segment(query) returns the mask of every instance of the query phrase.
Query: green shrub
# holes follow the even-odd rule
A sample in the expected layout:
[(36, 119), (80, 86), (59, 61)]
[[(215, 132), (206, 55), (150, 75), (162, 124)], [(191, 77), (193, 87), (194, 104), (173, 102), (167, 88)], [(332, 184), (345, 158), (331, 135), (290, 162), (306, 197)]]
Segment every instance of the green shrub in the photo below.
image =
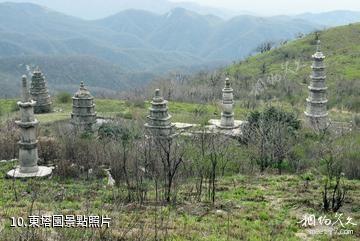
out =
[(360, 128), (360, 114), (355, 114), (353, 118), (353, 121), (354, 127), (359, 128)]
[(70, 103), (72, 99), (72, 98), (71, 94), (70, 94), (66, 92), (63, 92), (57, 95), (57, 101), (60, 103)]
[(116, 117), (125, 119), (129, 119), (129, 120), (133, 119), (133, 118), (132, 114), (128, 111), (124, 111), (124, 112), (117, 113), (116, 116)]
[(18, 105), (17, 102), (13, 102), (11, 105), (10, 111), (12, 112), (16, 112), (20, 110)]

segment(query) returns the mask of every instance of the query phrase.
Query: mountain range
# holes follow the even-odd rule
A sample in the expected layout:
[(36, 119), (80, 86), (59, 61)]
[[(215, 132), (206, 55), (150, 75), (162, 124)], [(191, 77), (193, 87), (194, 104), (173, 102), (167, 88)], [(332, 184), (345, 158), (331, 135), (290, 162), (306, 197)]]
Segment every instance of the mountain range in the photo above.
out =
[(47, 73), (50, 87), (56, 90), (70, 90), (82, 80), (89, 83), (92, 89), (101, 90), (121, 91), (141, 85), (167, 71), (187, 71), (198, 70), (205, 67), (210, 68), (226, 64), (242, 59), (250, 54), (254, 53), (260, 44), (271, 41), (275, 43), (293, 39), (297, 36), (311, 32), (322, 27), (321, 17), (316, 23), (306, 20), (306, 15), (298, 18), (286, 16), (266, 17), (259, 17), (244, 15), (225, 20), (215, 15), (204, 15), (181, 8), (176, 8), (164, 14), (157, 14), (141, 10), (127, 10), (102, 19), (89, 21), (66, 15), (41, 6), (28, 3), (1, 3), (0, 8), (0, 80), (4, 88), (0, 91), (0, 95), (16, 95), (16, 81), (29, 67), (38, 65)]
[[(176, 2), (165, 0), (106, 0), (106, 4), (103, 0), (91, 0), (91, 5), (88, 0), (27, 0), (27, 2), (47, 7), (66, 14), (89, 20), (100, 19), (117, 13), (121, 11), (132, 9), (142, 10), (158, 14), (164, 14), (175, 8), (183, 8), (202, 14), (212, 14), (224, 18), (228, 18), (242, 14), (253, 14), (247, 11), (239, 11), (226, 9), (222, 9), (205, 6), (186, 1), (180, 2)], [(25, 0), (10, 0), (13, 2), (21, 3)], [(0, 2), (5, 2), (9, 0), (0, 0)]]
[(318, 14), (310, 13), (306, 13), (298, 15), (295, 16), (295, 18), (303, 19), (319, 25), (321, 26), (328, 27), (332, 27), (344, 25), (352, 23), (360, 22), (360, 12), (352, 11), (338, 10), (340, 11), (334, 11), (323, 13), (316, 13)]

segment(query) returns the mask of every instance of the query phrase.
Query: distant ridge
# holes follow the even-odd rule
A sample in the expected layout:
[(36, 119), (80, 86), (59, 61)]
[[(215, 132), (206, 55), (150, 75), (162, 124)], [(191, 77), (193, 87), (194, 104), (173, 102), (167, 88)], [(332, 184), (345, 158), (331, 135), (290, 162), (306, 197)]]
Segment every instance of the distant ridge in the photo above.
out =
[[(244, 15), (225, 20), (212, 14), (203, 15), (183, 8), (175, 8), (164, 14), (156, 14), (141, 10), (126, 10), (106, 18), (93, 21), (86, 21), (57, 12), (45, 7), (29, 3), (1, 3), (0, 8), (0, 59), (2, 64), (8, 61), (16, 66), (33, 65), (39, 65), (45, 63), (47, 73), (55, 80), (49, 79), (49, 86), (55, 86), (54, 90), (67, 88), (69, 75), (64, 68), (64, 74), (58, 71), (58, 64), (62, 63), (69, 67), (70, 62), (77, 66), (77, 73), (72, 69), (72, 73), (76, 78), (89, 79), (93, 87), (103, 90), (120, 91), (139, 86), (154, 78), (170, 71), (185, 72), (194, 71), (204, 68), (212, 68), (225, 65), (243, 59), (247, 56), (256, 52), (259, 45), (265, 42), (279, 43), (322, 28), (322, 25), (314, 24), (297, 16), (295, 18), (287, 16), (259, 17)], [(12, 83), (19, 78), (24, 70), (6, 64), (0, 68), (1, 83), (8, 86), (6, 92), (0, 92), (10, 95), (16, 93), (16, 86)], [(80, 64), (93, 66), (97, 64), (105, 70), (102, 77), (98, 74), (93, 72), (97, 67), (90, 69)]]
[(349, 24), (349, 23), (353, 23), (360, 22), (360, 12), (344, 10), (341, 10), (337, 11), (333, 11), (322, 13), (312, 14), (314, 13), (305, 13), (300, 15), (294, 16), (297, 18), (304, 19), (313, 22), (313, 23), (327, 27), (331, 27)]

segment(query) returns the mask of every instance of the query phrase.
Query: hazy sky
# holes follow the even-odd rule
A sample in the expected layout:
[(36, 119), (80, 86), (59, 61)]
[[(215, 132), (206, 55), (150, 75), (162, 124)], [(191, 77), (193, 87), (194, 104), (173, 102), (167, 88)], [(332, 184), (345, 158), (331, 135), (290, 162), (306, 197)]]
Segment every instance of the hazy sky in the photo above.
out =
[[(190, 10), (197, 11), (201, 13), (212, 14), (220, 16), (232, 16), (247, 13), (257, 15), (290, 15), (307, 12), (312, 12), (316, 13), (334, 10), (349, 10), (360, 11), (360, 0), (0, 0), (0, 2), (30, 2), (41, 5), (71, 15), (87, 19), (93, 19), (102, 18), (116, 13), (122, 10), (130, 8), (141, 9), (159, 13), (164, 13), (177, 6), (185, 7), (189, 9), (189, 4), (174, 4), (174, 2), (190, 2), (199, 4), (203, 6), (210, 6), (218, 9), (214, 9), (204, 8), (192, 5), (192, 9), (190, 5)], [(199, 9), (208, 9), (205, 11), (199, 11)]]
[(179, 2), (184, 1), (195, 2), (199, 4), (211, 6), (240, 10), (247, 11), (264, 14), (285, 14), (287, 11), (291, 14), (297, 13), (310, 12), (321, 12), (333, 10), (349, 10), (360, 11), (360, 0), (169, 0), (175, 2)]

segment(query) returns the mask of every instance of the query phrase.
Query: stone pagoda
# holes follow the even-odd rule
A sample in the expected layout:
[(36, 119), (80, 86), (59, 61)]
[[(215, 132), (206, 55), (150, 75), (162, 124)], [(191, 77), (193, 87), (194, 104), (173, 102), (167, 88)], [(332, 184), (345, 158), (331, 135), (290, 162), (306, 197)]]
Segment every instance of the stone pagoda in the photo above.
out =
[(148, 121), (145, 125), (145, 128), (150, 132), (149, 134), (153, 136), (160, 137), (171, 137), (174, 133), (174, 124), (171, 123), (171, 117), (172, 117), (168, 112), (168, 105), (167, 107), (168, 102), (161, 96), (160, 95), (160, 90), (156, 88), (155, 92), (155, 96), (153, 98), (151, 102), (151, 106), (149, 109), (150, 114), (147, 117)]
[(310, 125), (315, 128), (322, 130), (328, 127), (328, 118), (327, 105), (328, 101), (326, 96), (327, 88), (325, 85), (325, 80), (326, 78), (324, 61), (325, 57), (321, 51), (320, 39), (317, 43), (317, 51), (312, 57), (314, 61), (311, 67), (313, 72), (312, 72), (310, 84), (308, 87), (309, 91), (309, 95), (307, 99), (306, 98), (307, 104), (305, 114)]
[(222, 129), (226, 129), (230, 130), (239, 128), (240, 126), (243, 122), (242, 121), (234, 120), (234, 116), (233, 107), (234, 103), (233, 98), (233, 90), (231, 86), (230, 79), (226, 77), (225, 82), (225, 86), (222, 91), (222, 108), (221, 119), (219, 120), (209, 120), (210, 124), (215, 125), (217, 128)]
[(86, 87), (85, 87), (83, 82), (81, 82), (80, 87), (80, 88), (75, 94), (72, 98), (73, 105), (72, 108), (71, 118), (71, 122), (77, 130), (81, 131), (93, 131), (94, 125), (96, 122), (96, 116), (94, 100), (93, 96), (90, 93)]
[(225, 86), (222, 91), (222, 108), (220, 128), (234, 128), (234, 120), (233, 103), (234, 105), (233, 96), (233, 90), (230, 83), (230, 79), (226, 77), (225, 82)]
[(15, 169), (8, 172), (7, 175), (13, 177), (19, 178), (34, 177), (40, 177), (50, 175), (53, 169), (46, 167), (42, 166), (38, 166), (38, 154), (36, 134), (36, 127), (39, 122), (35, 119), (34, 112), (34, 107), (36, 106), (36, 102), (30, 99), (29, 91), (27, 85), (27, 81), (26, 76), (23, 76), (22, 81), (22, 100), (17, 103), (20, 109), (20, 113), (21, 119), (15, 123), (21, 128), (21, 139), (19, 143), (19, 166)]
[(37, 103), (34, 107), (34, 111), (36, 114), (43, 113), (47, 113), (51, 112), (51, 101), (50, 96), (48, 92), (47, 83), (46, 79), (43, 73), (37, 68), (33, 73), (32, 76), (31, 81), (30, 92), (31, 98)]

